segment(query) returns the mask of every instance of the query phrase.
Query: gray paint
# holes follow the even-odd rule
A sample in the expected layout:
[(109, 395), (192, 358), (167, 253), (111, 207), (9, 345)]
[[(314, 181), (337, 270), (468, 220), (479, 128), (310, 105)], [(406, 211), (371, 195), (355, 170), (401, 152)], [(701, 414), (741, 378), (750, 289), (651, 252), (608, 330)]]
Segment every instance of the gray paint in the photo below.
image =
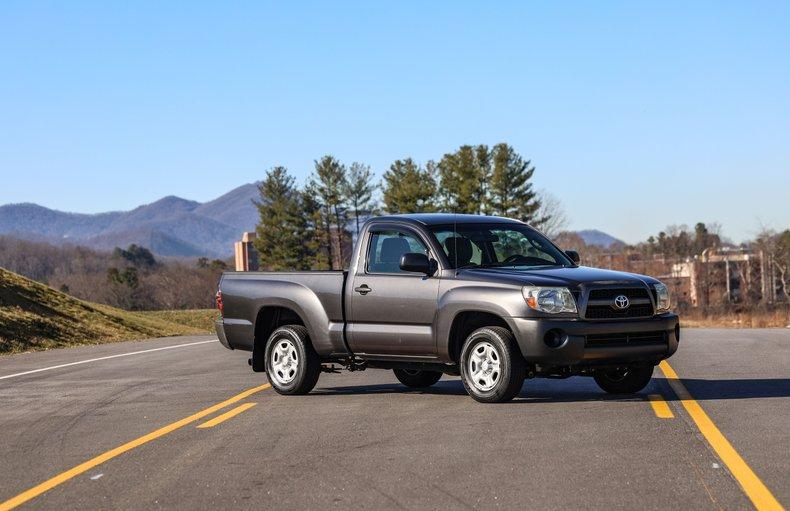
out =
[[(346, 352), (342, 337), (342, 327), (338, 328), (343, 322), (341, 291), (344, 277), (343, 272), (226, 272), (220, 282), (225, 312), (224, 318), (226, 334), (231, 345), (236, 349), (253, 350), (254, 326), (259, 313), (264, 307), (277, 306), (291, 309), (303, 320), (315, 348), (322, 355)], [(228, 331), (228, 319), (232, 325)]]

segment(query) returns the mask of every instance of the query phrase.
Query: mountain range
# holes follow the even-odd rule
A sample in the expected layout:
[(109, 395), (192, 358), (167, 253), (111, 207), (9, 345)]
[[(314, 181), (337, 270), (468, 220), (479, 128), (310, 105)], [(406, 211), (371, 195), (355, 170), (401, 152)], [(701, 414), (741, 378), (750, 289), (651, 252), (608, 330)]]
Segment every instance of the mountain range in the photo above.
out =
[[(91, 214), (62, 212), (31, 203), (0, 205), (0, 235), (4, 235), (56, 244), (66, 243), (85, 246), (99, 250), (111, 250), (117, 247), (126, 247), (132, 243), (146, 247), (161, 256), (197, 257), (202, 256), (226, 258), (232, 255), (234, 242), (240, 239), (243, 232), (254, 230), (258, 220), (258, 212), (252, 201), (258, 197), (257, 183), (249, 183), (241, 186), (211, 201), (202, 203), (173, 196), (169, 196), (131, 210)], [(575, 232), (588, 244), (606, 247), (623, 242), (599, 230), (584, 230)]]
[(258, 195), (257, 184), (251, 183), (239, 187), (211, 201), (202, 203), (173, 196), (169, 196), (131, 210), (92, 214), (82, 214), (57, 211), (36, 204), (26, 203), (0, 206), (0, 234), (58, 244), (69, 243), (101, 250), (111, 250), (118, 246), (125, 247), (133, 243), (147, 247), (158, 255), (189, 257), (197, 256), (226, 257), (232, 254), (234, 241), (240, 239), (242, 232), (254, 230), (259, 215), (253, 201)]
[(596, 245), (605, 248), (609, 248), (613, 246), (624, 246), (627, 244), (619, 239), (599, 230), (593, 229), (587, 229), (574, 232), (588, 245)]

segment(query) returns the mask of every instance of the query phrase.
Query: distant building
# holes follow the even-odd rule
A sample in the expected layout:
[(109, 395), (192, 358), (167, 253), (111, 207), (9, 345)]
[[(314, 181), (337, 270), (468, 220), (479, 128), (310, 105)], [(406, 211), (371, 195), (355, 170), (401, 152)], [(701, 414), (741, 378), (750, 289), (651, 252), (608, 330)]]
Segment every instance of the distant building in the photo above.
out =
[(762, 251), (743, 248), (708, 248), (700, 254), (686, 258), (673, 258), (658, 254), (651, 256), (631, 252), (599, 253), (592, 252), (583, 257), (586, 263), (592, 266), (654, 276), (665, 283), (669, 288), (673, 303), (682, 308), (708, 307), (736, 303), (754, 304), (784, 301), (788, 298), (780, 284), (775, 265)]
[(695, 307), (724, 302), (760, 301), (770, 303), (777, 299), (776, 271), (769, 258), (765, 257), (763, 252), (744, 249), (724, 248), (720, 249), (706, 249), (699, 256), (674, 264), (672, 270), (672, 277), (688, 280), (690, 304)]
[(253, 245), (253, 241), (256, 237), (255, 232), (244, 232), (242, 236), (242, 240), (234, 243), (235, 255), (235, 271), (257, 271), (259, 268), (259, 261), (258, 254)]

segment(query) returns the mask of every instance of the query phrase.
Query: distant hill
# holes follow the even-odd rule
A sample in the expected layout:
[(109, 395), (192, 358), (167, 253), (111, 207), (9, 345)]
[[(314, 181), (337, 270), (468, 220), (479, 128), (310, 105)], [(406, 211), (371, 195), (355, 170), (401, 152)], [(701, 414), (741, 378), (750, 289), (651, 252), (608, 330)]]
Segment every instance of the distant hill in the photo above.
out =
[[(126, 340), (200, 333), (204, 331), (201, 327), (179, 324), (162, 315), (153, 315), (123, 311), (112, 307), (82, 301), (0, 267), (0, 354), (58, 347), (80, 344), (92, 344), (117, 340)], [(172, 319), (178, 320), (178, 315), (173, 315)]]
[(259, 195), (257, 184), (251, 183), (236, 188), (214, 200), (199, 205), (193, 212), (234, 227), (242, 227), (248, 231), (253, 230), (258, 221), (258, 212), (252, 201), (257, 199)]
[(619, 245), (623, 246), (627, 244), (621, 240), (601, 231), (593, 229), (576, 231), (574, 232), (588, 245), (594, 245), (606, 248)]
[(121, 211), (93, 214), (83, 214), (63, 212), (28, 203), (0, 206), (0, 233), (21, 238), (58, 244), (69, 243), (82, 245), (101, 250), (110, 250), (117, 246), (125, 247), (132, 243), (147, 247), (159, 255), (170, 256), (193, 256), (226, 257), (232, 254), (233, 242), (239, 239), (242, 232), (254, 230), (259, 215), (252, 201), (258, 196), (256, 184), (250, 183), (239, 187), (209, 202), (201, 203), (173, 196), (168, 196), (152, 203), (140, 206), (130, 211)]
[[(113, 250), (116, 246), (125, 247), (134, 243), (148, 248), (157, 255), (187, 257), (229, 257), (233, 251), (233, 243), (239, 239), (243, 231), (253, 231), (258, 221), (258, 213), (253, 201), (258, 198), (257, 184), (249, 183), (236, 188), (212, 201), (202, 203), (173, 196), (168, 196), (128, 211), (118, 211), (95, 214), (81, 214), (57, 211), (36, 204), (26, 203), (0, 206), (0, 234), (31, 240), (57, 244), (70, 243), (100, 250)], [(626, 243), (597, 229), (575, 231), (589, 245), (596, 245), (606, 248)], [(350, 220), (347, 227), (354, 232), (354, 221)]]

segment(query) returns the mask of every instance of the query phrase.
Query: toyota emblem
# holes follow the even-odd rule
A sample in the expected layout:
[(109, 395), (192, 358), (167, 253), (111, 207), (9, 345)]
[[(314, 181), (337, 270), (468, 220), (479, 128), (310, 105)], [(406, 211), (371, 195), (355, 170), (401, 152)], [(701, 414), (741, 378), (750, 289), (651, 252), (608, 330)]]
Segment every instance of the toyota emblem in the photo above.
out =
[(623, 295), (617, 295), (614, 300), (614, 304), (615, 308), (622, 310), (628, 308), (629, 304), (629, 300), (627, 296)]

